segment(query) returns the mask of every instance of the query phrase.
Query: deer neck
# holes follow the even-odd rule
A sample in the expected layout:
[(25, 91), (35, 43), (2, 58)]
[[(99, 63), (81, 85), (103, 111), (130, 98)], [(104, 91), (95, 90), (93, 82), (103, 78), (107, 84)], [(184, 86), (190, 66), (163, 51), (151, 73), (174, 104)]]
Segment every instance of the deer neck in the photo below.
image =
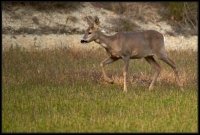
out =
[(98, 43), (103, 47), (107, 49), (109, 49), (111, 47), (112, 43), (114, 40), (114, 36), (109, 36), (105, 35), (101, 32), (99, 32), (99, 36), (96, 42)]

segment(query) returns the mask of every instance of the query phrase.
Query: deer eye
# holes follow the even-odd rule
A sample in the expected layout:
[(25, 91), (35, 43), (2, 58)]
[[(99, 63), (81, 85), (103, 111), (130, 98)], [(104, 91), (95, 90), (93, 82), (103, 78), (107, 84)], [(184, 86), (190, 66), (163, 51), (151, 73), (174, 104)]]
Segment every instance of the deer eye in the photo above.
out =
[(91, 34), (91, 32), (87, 33), (90, 34)]

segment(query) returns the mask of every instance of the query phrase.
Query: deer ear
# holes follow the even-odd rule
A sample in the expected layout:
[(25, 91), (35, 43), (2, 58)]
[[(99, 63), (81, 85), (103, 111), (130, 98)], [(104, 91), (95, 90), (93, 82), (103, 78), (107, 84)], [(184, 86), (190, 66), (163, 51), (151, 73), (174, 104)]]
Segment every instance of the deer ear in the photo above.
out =
[(91, 17), (89, 16), (87, 16), (83, 18), (85, 19), (83, 20), (87, 21), (87, 22), (89, 26), (93, 26), (93, 24), (91, 20)]
[(99, 18), (96, 16), (95, 15), (94, 20), (95, 24), (98, 25), (100, 24)]

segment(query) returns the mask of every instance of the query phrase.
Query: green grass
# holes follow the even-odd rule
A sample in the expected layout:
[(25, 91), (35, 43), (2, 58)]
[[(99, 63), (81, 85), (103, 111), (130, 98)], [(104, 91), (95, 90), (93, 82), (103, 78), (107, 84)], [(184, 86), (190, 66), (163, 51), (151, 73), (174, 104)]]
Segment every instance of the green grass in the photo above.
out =
[[(197, 53), (189, 51), (178, 52), (174, 51), (169, 52), (169, 55), (176, 61), (181, 73), (185, 73), (186, 77), (182, 76), (182, 79), (185, 83), (184, 88), (186, 92), (181, 92), (175, 82), (175, 78), (159, 79), (153, 91), (148, 91), (149, 80), (145, 81), (140, 77), (142, 71), (145, 78), (151, 78), (152, 73), (150, 65), (143, 60), (135, 60), (131, 61), (129, 73), (129, 79), (133, 74), (139, 77), (137, 82), (129, 82), (127, 94), (122, 92), (123, 88), (121, 84), (107, 84), (102, 81), (101, 72), (99, 65), (100, 61), (106, 56), (103, 50), (94, 51), (74, 50), (69, 48), (63, 49), (27, 52), (19, 48), (15, 49), (11, 49), (3, 53), (3, 71), (2, 112), (2, 128), (3, 132), (197, 132)], [(118, 76), (122, 76), (122, 70), (123, 62), (119, 61), (107, 67), (107, 71), (109, 75)], [(170, 73), (172, 70), (168, 67), (164, 63), (160, 62), (163, 68), (162, 72), (166, 71)]]

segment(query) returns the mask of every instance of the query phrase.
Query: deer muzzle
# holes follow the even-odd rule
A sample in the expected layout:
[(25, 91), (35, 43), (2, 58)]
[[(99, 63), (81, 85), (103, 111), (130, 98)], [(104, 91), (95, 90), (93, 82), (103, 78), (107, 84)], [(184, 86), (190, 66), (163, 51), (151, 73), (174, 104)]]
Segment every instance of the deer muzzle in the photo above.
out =
[(88, 41), (83, 39), (79, 42), (84, 43), (88, 43)]

